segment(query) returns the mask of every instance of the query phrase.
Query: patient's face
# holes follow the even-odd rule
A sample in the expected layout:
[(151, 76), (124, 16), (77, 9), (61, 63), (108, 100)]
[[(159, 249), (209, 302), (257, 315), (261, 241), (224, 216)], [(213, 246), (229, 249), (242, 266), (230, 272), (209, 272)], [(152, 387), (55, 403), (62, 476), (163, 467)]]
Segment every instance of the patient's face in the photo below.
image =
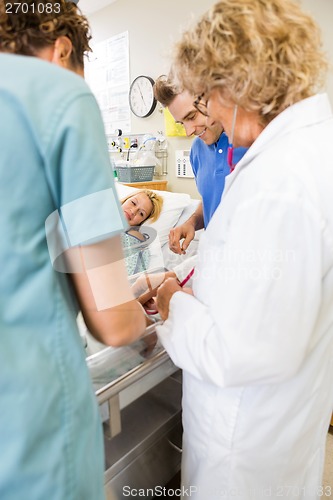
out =
[(168, 108), (177, 123), (183, 124), (187, 136), (195, 135), (199, 137), (208, 145), (214, 144), (219, 138), (223, 131), (222, 125), (218, 122), (211, 122), (207, 127), (207, 118), (194, 108), (193, 103), (195, 99), (187, 90), (176, 96)]
[(137, 226), (142, 224), (150, 215), (153, 209), (153, 205), (147, 194), (140, 192), (132, 196), (122, 203), (122, 208), (125, 216), (130, 226)]

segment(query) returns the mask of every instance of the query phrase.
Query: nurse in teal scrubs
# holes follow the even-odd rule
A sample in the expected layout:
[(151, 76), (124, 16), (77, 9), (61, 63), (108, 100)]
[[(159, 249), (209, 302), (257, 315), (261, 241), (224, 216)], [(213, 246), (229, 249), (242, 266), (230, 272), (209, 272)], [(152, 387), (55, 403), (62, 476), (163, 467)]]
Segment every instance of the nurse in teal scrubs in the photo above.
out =
[[(104, 463), (102, 433), (98, 410), (76, 324), (77, 313), (80, 308), (91, 333), (105, 344), (120, 345), (135, 340), (145, 331), (144, 311), (133, 297), (128, 286), (119, 235), (127, 227), (115, 192), (102, 121), (96, 101), (83, 79), (83, 55), (89, 48), (89, 29), (87, 21), (77, 10), (74, 3), (63, 0), (46, 0), (44, 9), (33, 9), (34, 1), (19, 4), (9, 1), (0, 3), (0, 228), (1, 232), (0, 259), (0, 500), (102, 500), (104, 496), (103, 479)], [(29, 6), (29, 11), (20, 12), (20, 5)]]

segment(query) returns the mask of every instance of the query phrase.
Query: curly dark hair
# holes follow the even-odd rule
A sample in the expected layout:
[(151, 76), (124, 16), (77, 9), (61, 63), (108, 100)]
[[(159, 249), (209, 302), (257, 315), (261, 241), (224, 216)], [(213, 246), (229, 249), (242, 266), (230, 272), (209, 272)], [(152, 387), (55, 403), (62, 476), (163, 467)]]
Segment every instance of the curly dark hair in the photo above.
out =
[[(63, 0), (25, 0), (24, 4), (18, 4), (13, 0), (6, 0), (6, 2), (0, 0), (0, 51), (10, 53), (33, 56), (37, 55), (40, 50), (54, 44), (58, 37), (66, 36), (72, 41), (72, 52), (69, 60), (74, 68), (83, 68), (84, 60), (84, 54), (92, 50), (89, 45), (91, 37), (88, 20), (82, 14), (74, 2)], [(24, 5), (26, 9), (16, 7)]]

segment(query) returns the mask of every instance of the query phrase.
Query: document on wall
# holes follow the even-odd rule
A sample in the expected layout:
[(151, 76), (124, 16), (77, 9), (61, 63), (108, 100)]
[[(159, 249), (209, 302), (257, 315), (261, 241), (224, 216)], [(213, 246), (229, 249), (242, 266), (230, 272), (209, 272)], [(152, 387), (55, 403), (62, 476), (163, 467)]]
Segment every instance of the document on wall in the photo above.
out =
[(130, 133), (131, 126), (130, 111), (128, 97), (130, 81), (129, 76), (129, 49), (128, 32), (124, 32), (92, 45), (93, 52), (89, 54), (89, 59), (85, 64), (85, 77), (100, 106), (105, 127), (106, 134), (113, 134), (116, 129), (121, 129), (123, 132)]

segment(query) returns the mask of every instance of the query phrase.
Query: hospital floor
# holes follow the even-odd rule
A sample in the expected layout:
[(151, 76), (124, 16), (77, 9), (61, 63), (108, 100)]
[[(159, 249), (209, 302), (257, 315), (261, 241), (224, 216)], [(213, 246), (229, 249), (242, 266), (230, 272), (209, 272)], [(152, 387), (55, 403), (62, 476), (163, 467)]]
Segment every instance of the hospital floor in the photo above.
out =
[[(326, 456), (324, 472), (323, 481), (323, 493), (322, 498), (325, 499), (333, 498), (333, 426), (330, 426), (329, 432), (327, 437), (326, 452)], [(167, 488), (171, 488), (174, 490), (179, 488), (180, 475), (178, 473), (173, 479), (167, 486)], [(180, 498), (174, 495), (167, 498)]]

